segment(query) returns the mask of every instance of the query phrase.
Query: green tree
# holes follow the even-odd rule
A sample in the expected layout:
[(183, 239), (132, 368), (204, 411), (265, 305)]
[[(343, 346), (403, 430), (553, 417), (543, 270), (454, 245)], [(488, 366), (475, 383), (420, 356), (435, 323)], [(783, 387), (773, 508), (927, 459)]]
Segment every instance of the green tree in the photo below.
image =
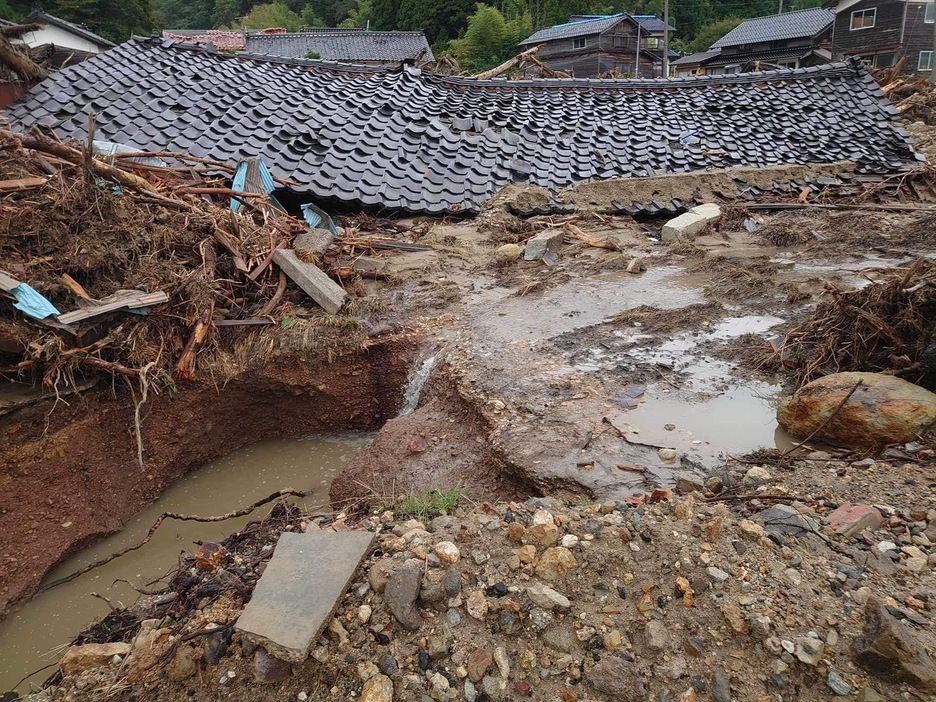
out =
[(497, 8), (479, 2), (475, 11), (468, 19), (468, 25), (463, 38), (449, 42), (453, 53), (462, 67), (474, 72), (481, 71), (494, 67), (504, 60), (505, 49), (508, 40), (506, 19)]
[(688, 47), (691, 52), (703, 52), (709, 49), (710, 46), (740, 24), (743, 20), (736, 18), (729, 18), (710, 23), (700, 28), (695, 34), (693, 40), (689, 43)]
[(215, 4), (213, 18), (213, 26), (218, 27), (233, 26), (237, 17), (243, 16), (243, 0), (215, 0)]
[(58, 0), (46, 11), (68, 21), (84, 25), (94, 32), (114, 42), (123, 42), (135, 34), (148, 34), (153, 28), (149, 0)]
[(243, 26), (249, 29), (262, 29), (280, 27), (293, 32), (299, 31), (303, 25), (303, 19), (282, 2), (274, 2), (254, 6), (244, 19)]
[(438, 12), (438, 5), (430, 0), (401, 0), (396, 18), (397, 24), (396, 29), (414, 31), (423, 31), (430, 42), (434, 42), (439, 33), (440, 27), (437, 22)]
[(347, 17), (342, 20), (339, 25), (340, 27), (357, 28), (365, 28), (373, 24), (376, 24), (372, 0), (358, 0), (355, 7), (351, 9)]
[(323, 18), (315, 13), (314, 5), (306, 5), (301, 12), (301, 19), (303, 27), (325, 27), (327, 25)]

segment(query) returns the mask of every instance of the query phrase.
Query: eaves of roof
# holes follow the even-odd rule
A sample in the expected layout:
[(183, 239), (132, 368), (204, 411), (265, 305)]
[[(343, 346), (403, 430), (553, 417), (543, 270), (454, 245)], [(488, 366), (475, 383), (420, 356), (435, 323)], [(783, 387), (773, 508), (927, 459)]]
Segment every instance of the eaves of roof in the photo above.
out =
[(774, 15), (747, 19), (713, 44), (711, 49), (770, 41), (777, 41), (789, 39), (814, 37), (826, 30), (834, 22), (834, 13), (828, 9), (820, 7)]
[(92, 32), (85, 27), (48, 14), (39, 10), (35, 10), (23, 20), (24, 24), (34, 23), (43, 24), (49, 24), (72, 33), (100, 46), (106, 48), (115, 47), (114, 43)]
[(578, 37), (601, 33), (613, 27), (623, 20), (631, 19), (625, 12), (614, 15), (604, 16), (557, 25), (539, 30), (526, 39), (520, 42), (520, 46), (538, 44), (545, 42)]
[[(740, 165), (757, 167), (789, 163), (824, 163), (850, 159), (864, 172), (892, 172), (915, 158), (906, 133), (893, 124), (898, 114), (860, 62), (840, 63), (794, 70), (674, 79), (581, 79), (485, 80), (437, 75), (411, 66), (383, 69), (243, 54), (229, 55), (188, 44), (135, 39), (53, 75), (8, 109), (9, 120), (19, 128), (42, 127), (64, 138), (86, 139), (88, 109), (96, 111), (98, 138), (145, 150), (179, 151), (233, 165), (250, 156), (262, 156), (275, 176), (299, 182), (294, 189), (316, 200), (429, 213), (477, 212), (495, 192), (509, 183), (529, 183), (556, 191), (582, 181), (645, 176)], [(679, 142), (686, 130), (697, 134), (697, 144)]]

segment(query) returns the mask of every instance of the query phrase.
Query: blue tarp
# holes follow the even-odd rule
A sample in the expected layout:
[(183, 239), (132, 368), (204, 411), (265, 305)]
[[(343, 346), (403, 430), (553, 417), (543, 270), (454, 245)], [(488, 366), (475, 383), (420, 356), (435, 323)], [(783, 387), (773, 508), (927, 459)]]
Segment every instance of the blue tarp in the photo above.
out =
[(59, 311), (43, 296), (37, 291), (29, 285), (25, 283), (21, 283), (9, 292), (17, 299), (13, 306), (28, 315), (40, 320), (52, 315), (58, 315)]

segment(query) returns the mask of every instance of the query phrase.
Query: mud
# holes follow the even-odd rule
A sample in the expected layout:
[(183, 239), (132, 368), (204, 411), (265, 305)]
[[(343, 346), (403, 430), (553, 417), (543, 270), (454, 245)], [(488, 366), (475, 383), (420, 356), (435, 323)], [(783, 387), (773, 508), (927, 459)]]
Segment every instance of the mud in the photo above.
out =
[(0, 461), (0, 615), (32, 592), (46, 573), (66, 556), (122, 528), (133, 514), (160, 495), (173, 481), (205, 463), (262, 440), (358, 430), (373, 431), (398, 412), (402, 399), (401, 393), (419, 341), (412, 335), (401, 334), (373, 340), (367, 351), (328, 363), (314, 356), (283, 354), (256, 373), (243, 376), (217, 388), (208, 382), (150, 398), (142, 410), (142, 430), (146, 472), (139, 471), (133, 432), (133, 405), (117, 385), (113, 394), (93, 392), (58, 401), (47, 400), (0, 417), (0, 433), (4, 438)]

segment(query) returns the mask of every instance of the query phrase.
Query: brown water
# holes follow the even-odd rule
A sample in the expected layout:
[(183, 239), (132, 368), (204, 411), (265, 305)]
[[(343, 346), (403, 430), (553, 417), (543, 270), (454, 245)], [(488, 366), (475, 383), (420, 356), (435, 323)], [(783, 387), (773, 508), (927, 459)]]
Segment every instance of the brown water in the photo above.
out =
[[(284, 488), (315, 491), (301, 502), (310, 509), (326, 508), (331, 481), (343, 466), (372, 440), (373, 434), (347, 435), (264, 442), (228, 455), (184, 477), (168, 489), (158, 501), (134, 517), (122, 531), (73, 556), (48, 575), (47, 582), (59, 578), (142, 539), (161, 512), (168, 511), (206, 516), (231, 512)], [(122, 578), (145, 590), (148, 583), (174, 568), (180, 552), (194, 550), (193, 540), (218, 540), (244, 526), (248, 521), (267, 515), (272, 505), (261, 507), (250, 516), (214, 523), (166, 521), (147, 545), (40, 596), (0, 623), (0, 691), (12, 689), (23, 676), (59, 659), (61, 648), (83, 629), (108, 614), (107, 604), (89, 594), (94, 591), (118, 605), (130, 605), (138, 596), (126, 583), (114, 583)], [(40, 683), (54, 671), (54, 667), (19, 685), (19, 692), (28, 691), (29, 683)]]

